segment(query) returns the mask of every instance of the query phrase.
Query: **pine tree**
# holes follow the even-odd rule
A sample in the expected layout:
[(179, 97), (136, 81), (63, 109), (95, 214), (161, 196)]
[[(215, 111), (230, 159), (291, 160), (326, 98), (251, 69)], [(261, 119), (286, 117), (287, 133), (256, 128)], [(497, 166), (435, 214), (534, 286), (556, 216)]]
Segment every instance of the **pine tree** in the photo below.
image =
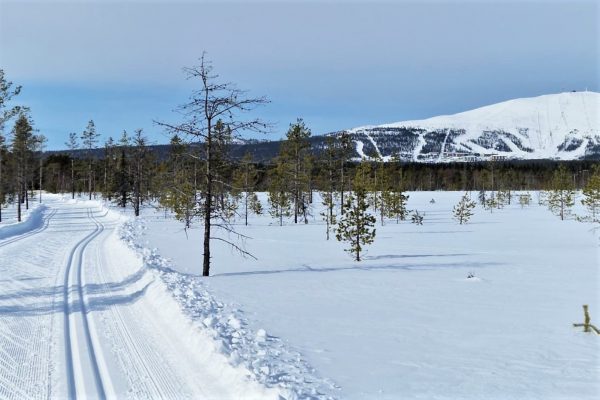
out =
[(140, 215), (140, 210), (141, 204), (147, 196), (148, 191), (143, 191), (143, 185), (146, 180), (146, 176), (151, 173), (148, 163), (149, 151), (147, 145), (148, 140), (143, 134), (142, 129), (136, 129), (133, 137), (132, 138), (132, 155), (131, 160), (133, 165), (132, 178), (132, 184), (133, 194), (132, 202), (134, 210), (134, 214), (136, 217)]
[(565, 167), (561, 165), (554, 173), (553, 176), (548, 193), (548, 208), (554, 213), (559, 215), (562, 221), (564, 219), (569, 210), (574, 204), (575, 191), (573, 182), (570, 174)]
[(34, 142), (34, 133), (31, 120), (23, 112), (17, 119), (13, 128), (13, 132), (12, 149), (15, 174), (15, 183), (14, 187), (17, 195), (17, 220), (20, 222), (22, 218), (21, 211), (21, 203), (26, 200), (27, 192), (27, 186), (28, 168), (32, 155), (32, 146)]
[(345, 131), (340, 134), (338, 138), (339, 146), (340, 184), (339, 188), (340, 194), (340, 213), (344, 215), (344, 206), (345, 202), (344, 198), (344, 194), (347, 189), (348, 181), (346, 168), (349, 161), (354, 150), (354, 143), (349, 133)]
[(487, 199), (485, 190), (480, 190), (478, 194), (478, 199), (480, 204), (485, 207)]
[(600, 166), (596, 165), (593, 168), (592, 175), (583, 189), (582, 193), (584, 197), (581, 202), (588, 210), (592, 221), (598, 221), (597, 215), (600, 213)]
[(194, 217), (196, 216), (197, 202), (197, 190), (192, 167), (194, 163), (190, 161), (192, 154), (189, 153), (187, 147), (183, 142), (178, 135), (173, 135), (170, 141), (170, 150), (169, 155), (165, 163), (165, 167), (155, 181), (155, 185), (159, 187), (159, 204), (167, 210), (172, 210), (176, 219), (184, 224), (186, 230), (190, 228)]
[(238, 169), (234, 172), (233, 183), (233, 194), (242, 196), (244, 211), (244, 219), (245, 225), (248, 225), (248, 219), (249, 211), (255, 212), (251, 204), (253, 199), (256, 203), (258, 200), (254, 192), (255, 186), (258, 180), (258, 172), (253, 162), (252, 154), (246, 153), (241, 160)]
[(103, 190), (103, 197), (107, 199), (109, 202), (112, 201), (114, 181), (114, 172), (117, 156), (117, 152), (115, 143), (113, 138), (109, 137), (106, 141), (104, 145), (104, 159), (103, 161), (104, 165)]
[(519, 203), (521, 206), (521, 208), (523, 208), (531, 203), (532, 199), (532, 197), (530, 193), (528, 192), (526, 193), (519, 194), (518, 199)]
[(473, 210), (475, 207), (475, 202), (470, 199), (468, 193), (465, 193), (462, 197), (458, 204), (454, 206), (453, 211), (454, 217), (461, 225), (467, 223), (473, 214)]
[(70, 151), (69, 155), (71, 164), (71, 185), (72, 199), (76, 198), (75, 197), (75, 178), (74, 151), (79, 147), (78, 140), (78, 134), (72, 131), (69, 135), (69, 140), (65, 144)]
[(283, 226), (283, 218), (291, 215), (292, 199), (287, 172), (287, 164), (280, 159), (276, 160), (276, 166), (271, 170), (270, 175), (268, 193), (269, 213), (275, 218), (279, 219), (279, 225)]
[(86, 150), (86, 155), (88, 159), (88, 184), (89, 200), (93, 199), (92, 198), (93, 182), (93, 159), (92, 152), (96, 147), (98, 141), (99, 135), (96, 131), (95, 125), (93, 120), (90, 120), (85, 130), (82, 132), (81, 137), (83, 146)]
[(302, 212), (305, 222), (308, 223), (306, 211), (308, 206), (306, 193), (309, 191), (310, 173), (311, 173), (308, 156), (310, 145), (309, 139), (311, 135), (311, 131), (306, 126), (302, 119), (298, 118), (296, 122), (290, 125), (288, 132), (286, 134), (286, 139), (282, 144), (280, 154), (280, 160), (286, 165), (287, 169), (286, 173), (290, 182), (290, 187), (293, 206), (294, 223), (298, 223), (298, 214)]
[(262, 215), (264, 211), (263, 210), (262, 204), (258, 197), (256, 193), (251, 193), (251, 194), (248, 199), (249, 203), (249, 209), (256, 215)]
[(351, 253), (356, 261), (361, 261), (360, 255), (363, 250), (363, 246), (370, 244), (374, 241), (376, 233), (375, 224), (376, 218), (368, 212), (367, 192), (365, 182), (359, 167), (353, 183), (353, 192), (349, 193), (344, 205), (345, 211), (341, 216), (339, 220), (336, 232), (336, 236), (337, 240), (347, 242), (349, 246), (345, 251)]
[(320, 214), (326, 225), (326, 239), (329, 240), (330, 236), (330, 231), (336, 223), (335, 206), (336, 197), (337, 193), (336, 188), (336, 179), (338, 170), (337, 165), (338, 149), (336, 140), (334, 136), (327, 136), (325, 142), (325, 148), (323, 152), (320, 164), (321, 168), (320, 183), (323, 189), (321, 192), (322, 204), (326, 207)]
[(417, 225), (423, 225), (424, 215), (425, 214), (421, 215), (418, 211), (419, 210), (414, 210), (411, 216), (411, 223), (413, 223)]
[(321, 212), (320, 214), (322, 218), (326, 225), (326, 240), (329, 240), (330, 236), (330, 231), (336, 223), (337, 219), (334, 210), (335, 205), (334, 192), (321, 192), (322, 204), (325, 208)]

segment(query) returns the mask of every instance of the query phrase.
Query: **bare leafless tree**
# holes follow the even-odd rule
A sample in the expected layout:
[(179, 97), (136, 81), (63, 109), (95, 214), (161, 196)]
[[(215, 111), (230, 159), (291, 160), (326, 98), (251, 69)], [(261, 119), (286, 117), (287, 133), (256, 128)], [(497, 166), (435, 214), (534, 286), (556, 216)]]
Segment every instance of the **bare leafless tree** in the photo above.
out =
[[(219, 157), (217, 144), (215, 142), (215, 126), (222, 123), (233, 138), (240, 138), (244, 132), (265, 132), (269, 126), (259, 119), (239, 119), (238, 114), (250, 111), (261, 105), (268, 103), (267, 99), (263, 97), (252, 98), (247, 96), (247, 92), (236, 88), (232, 83), (218, 83), (218, 76), (213, 71), (212, 63), (208, 61), (204, 52), (197, 66), (183, 68), (188, 79), (199, 83), (199, 88), (193, 91), (188, 102), (180, 106), (177, 111), (184, 115), (185, 121), (177, 125), (155, 121), (160, 126), (166, 129), (169, 133), (181, 135), (192, 141), (187, 143), (201, 143), (203, 152), (202, 160), (204, 164), (204, 181), (199, 205), (204, 222), (203, 261), (203, 276), (209, 276), (210, 268), (210, 239), (224, 241), (243, 254), (249, 254), (240, 246), (231, 240), (211, 235), (211, 229), (213, 225), (221, 227), (228, 233), (241, 238), (229, 225), (219, 223), (223, 218), (219, 203), (216, 199), (214, 190), (217, 177), (215, 166)], [(191, 157), (196, 157), (190, 152)]]

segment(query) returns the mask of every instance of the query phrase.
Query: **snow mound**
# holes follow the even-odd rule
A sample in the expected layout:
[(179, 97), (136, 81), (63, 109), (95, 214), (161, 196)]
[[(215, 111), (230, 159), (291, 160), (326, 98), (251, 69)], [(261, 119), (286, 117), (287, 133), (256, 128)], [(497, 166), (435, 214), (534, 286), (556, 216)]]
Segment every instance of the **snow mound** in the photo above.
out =
[(0, 225), (0, 240), (7, 239), (11, 237), (27, 233), (28, 232), (43, 227), (44, 223), (44, 214), (47, 209), (45, 204), (36, 203), (28, 210), (23, 210), (22, 218), (22, 222), (2, 222)]

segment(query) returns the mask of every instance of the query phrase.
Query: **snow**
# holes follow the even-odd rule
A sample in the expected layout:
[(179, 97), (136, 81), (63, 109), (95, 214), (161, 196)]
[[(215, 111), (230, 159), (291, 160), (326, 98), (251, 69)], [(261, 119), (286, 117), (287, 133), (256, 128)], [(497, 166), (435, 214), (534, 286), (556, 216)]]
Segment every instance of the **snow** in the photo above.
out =
[[(451, 209), (463, 193), (453, 192), (411, 192), (408, 206), (425, 212), (424, 226), (391, 222), (377, 228), (377, 238), (361, 263), (353, 262), (337, 241), (325, 241), (325, 226), (320, 221), (280, 227), (268, 216), (251, 218), (250, 226), (236, 225), (239, 232), (252, 237), (245, 245), (259, 260), (245, 259), (220, 244), (214, 243), (212, 277), (200, 281), (207, 291), (227, 308), (236, 309), (239, 320), (258, 337), (277, 337), (291, 351), (297, 351), (303, 362), (315, 369), (316, 376), (330, 378), (340, 389), (331, 386), (330, 395), (351, 399), (374, 398), (388, 399), (405, 398), (441, 399), (452, 398), (596, 398), (600, 393), (600, 344), (597, 337), (575, 330), (571, 324), (583, 319), (582, 304), (590, 304), (592, 321), (600, 319), (598, 292), (598, 233), (588, 225), (571, 220), (562, 221), (538, 204), (523, 208), (515, 204), (491, 213), (478, 208), (470, 224), (461, 226), (451, 219)], [(157, 213), (146, 214), (145, 244), (172, 261), (172, 267), (184, 274), (198, 274), (201, 269), (201, 229), (188, 230), (187, 240), (180, 224)], [(274, 374), (261, 368), (257, 373)]]
[[(144, 208), (142, 218), (134, 219), (96, 201), (70, 200), (48, 195), (43, 206), (34, 210), (18, 235), (1, 235), (15, 223), (0, 228), (0, 354), (0, 398), (61, 398), (79, 396), (118, 398), (385, 399), (409, 398), (414, 399), (594, 399), (600, 397), (600, 343), (597, 336), (572, 327), (583, 320), (582, 304), (589, 304), (593, 324), (600, 320), (598, 227), (570, 219), (562, 221), (537, 203), (523, 208), (517, 203), (491, 213), (478, 207), (468, 225), (457, 225), (450, 214), (463, 192), (411, 192), (408, 207), (425, 213), (424, 226), (392, 221), (378, 227), (375, 243), (367, 248), (363, 262), (354, 262), (337, 240), (325, 241), (325, 225), (315, 216), (308, 225), (288, 222), (282, 227), (268, 216), (250, 217), (250, 226), (235, 225), (236, 230), (250, 237), (244, 247), (259, 259), (243, 258), (219, 242), (213, 244), (212, 277), (201, 278), (201, 226), (184, 231), (180, 223), (152, 208)], [(311, 214), (319, 215), (318, 195)]]
[[(465, 130), (465, 134), (455, 139), (457, 144), (466, 143), (483, 154), (503, 152), (496, 150), (492, 151), (482, 148), (471, 142), (485, 131), (503, 131), (516, 136), (525, 146), (534, 150), (531, 154), (520, 149), (509, 140), (505, 141), (511, 149), (511, 154), (521, 158), (533, 159), (546, 158), (577, 159), (584, 155), (585, 147), (591, 138), (597, 138), (600, 134), (600, 93), (584, 91), (586, 92), (568, 92), (538, 96), (538, 97), (515, 99), (451, 115), (443, 115), (421, 120), (411, 120), (374, 126), (366, 126), (350, 129), (349, 132), (367, 132), (373, 128), (420, 128), (429, 131), (448, 129)], [(559, 151), (557, 147), (568, 138), (573, 136), (584, 140), (583, 146), (573, 152)]]
[(95, 201), (65, 200), (58, 196), (46, 195), (42, 225), (22, 235), (0, 240), (0, 266), (3, 282), (0, 293), (0, 397), (5, 398), (192, 398), (196, 399), (237, 398), (270, 399), (291, 398), (283, 388), (268, 388), (251, 377), (251, 372), (242, 365), (235, 365), (220, 349), (212, 336), (182, 313), (173, 292), (155, 271), (144, 266), (144, 259), (120, 237), (121, 227), (129, 219)]

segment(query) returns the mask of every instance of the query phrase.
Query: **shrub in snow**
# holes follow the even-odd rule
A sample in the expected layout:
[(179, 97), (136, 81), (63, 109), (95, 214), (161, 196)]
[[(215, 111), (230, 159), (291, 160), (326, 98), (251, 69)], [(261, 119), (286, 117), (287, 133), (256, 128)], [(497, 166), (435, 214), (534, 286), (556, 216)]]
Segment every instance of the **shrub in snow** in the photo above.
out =
[(411, 218), (411, 222), (418, 225), (423, 225), (424, 214), (422, 215), (417, 211), (419, 210), (414, 210), (412, 215)]

